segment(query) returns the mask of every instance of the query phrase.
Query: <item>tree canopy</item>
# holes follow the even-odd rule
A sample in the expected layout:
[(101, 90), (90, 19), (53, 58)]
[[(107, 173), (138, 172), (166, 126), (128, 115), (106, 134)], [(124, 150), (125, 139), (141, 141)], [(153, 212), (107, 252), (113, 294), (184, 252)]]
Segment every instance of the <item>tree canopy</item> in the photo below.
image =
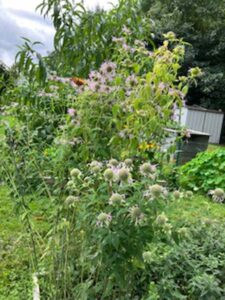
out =
[(178, 37), (182, 38), (191, 45), (187, 46), (185, 59), (182, 70), (187, 71), (190, 67), (197, 66), (202, 67), (203, 75), (198, 82), (198, 86), (190, 89), (188, 96), (188, 103), (193, 104), (193, 103), (200, 104), (206, 107), (225, 110), (225, 33), (225, 0), (159, 0), (142, 0), (142, 7), (143, 11), (148, 14), (153, 21), (153, 31), (155, 35), (155, 42), (159, 44), (162, 39), (162, 34), (169, 31), (175, 32)]

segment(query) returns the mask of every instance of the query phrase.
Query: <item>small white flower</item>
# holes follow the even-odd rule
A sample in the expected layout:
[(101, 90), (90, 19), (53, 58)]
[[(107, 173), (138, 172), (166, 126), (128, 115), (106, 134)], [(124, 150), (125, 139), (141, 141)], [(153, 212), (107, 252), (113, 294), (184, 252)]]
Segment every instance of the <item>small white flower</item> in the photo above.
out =
[(225, 198), (225, 194), (224, 190), (220, 188), (217, 188), (214, 190), (209, 191), (209, 194), (213, 196), (212, 197), (213, 201), (221, 203), (224, 202)]
[(135, 226), (136, 225), (140, 224), (143, 220), (144, 219), (144, 215), (139, 207), (137, 205), (135, 206), (130, 207), (130, 209), (129, 210), (131, 219), (135, 222)]
[(115, 205), (120, 204), (123, 202), (124, 202), (124, 195), (122, 195), (118, 193), (114, 193), (114, 195), (113, 193), (109, 200), (109, 204), (111, 205)]
[(107, 214), (107, 213), (102, 212), (98, 215), (96, 225), (100, 227), (103, 227), (105, 224), (105, 226), (109, 226), (110, 222), (112, 221), (112, 217), (111, 214)]

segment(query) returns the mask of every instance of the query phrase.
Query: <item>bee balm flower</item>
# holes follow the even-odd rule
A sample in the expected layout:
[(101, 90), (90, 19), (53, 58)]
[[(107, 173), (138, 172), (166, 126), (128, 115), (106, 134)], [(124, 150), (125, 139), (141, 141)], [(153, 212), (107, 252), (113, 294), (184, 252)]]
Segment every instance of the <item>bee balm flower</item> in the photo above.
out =
[(102, 212), (98, 215), (97, 220), (97, 226), (103, 227), (104, 225), (109, 226), (110, 222), (111, 222), (112, 218), (111, 214), (107, 214), (107, 213)]

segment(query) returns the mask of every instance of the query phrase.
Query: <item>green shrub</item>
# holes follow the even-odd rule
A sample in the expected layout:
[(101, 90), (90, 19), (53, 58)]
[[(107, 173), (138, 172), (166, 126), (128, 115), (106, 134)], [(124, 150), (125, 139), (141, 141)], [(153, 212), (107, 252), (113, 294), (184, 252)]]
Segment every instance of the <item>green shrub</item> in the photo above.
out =
[(146, 267), (147, 269), (150, 284), (149, 289), (149, 296), (143, 299), (158, 299), (162, 300), (171, 299), (186, 299), (197, 300), (224, 299), (225, 295), (225, 253), (224, 249), (225, 237), (225, 226), (218, 224), (196, 224), (190, 228), (183, 228), (179, 230), (180, 234), (184, 234), (188, 236), (177, 245), (175, 245), (171, 248), (161, 245), (149, 249), (149, 256), (151, 259)]
[(197, 155), (198, 156), (180, 168), (180, 182), (183, 187), (204, 192), (209, 192), (209, 190), (213, 190), (216, 188), (220, 188), (225, 189), (225, 149), (219, 149), (212, 152), (204, 152)]

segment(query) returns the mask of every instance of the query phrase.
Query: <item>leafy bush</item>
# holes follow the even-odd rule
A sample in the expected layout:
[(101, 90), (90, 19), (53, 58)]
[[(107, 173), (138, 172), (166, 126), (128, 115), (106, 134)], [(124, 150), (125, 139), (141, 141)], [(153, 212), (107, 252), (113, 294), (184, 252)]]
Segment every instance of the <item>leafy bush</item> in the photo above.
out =
[(225, 149), (221, 149), (223, 148), (210, 152), (204, 152), (197, 155), (198, 156), (180, 168), (180, 182), (182, 186), (187, 188), (204, 192), (209, 192), (209, 190), (213, 190), (216, 188), (220, 188), (225, 189), (225, 172), (224, 174), (225, 166)]
[(195, 300), (224, 299), (225, 295), (225, 253), (224, 249), (225, 237), (225, 226), (217, 223), (213, 224), (196, 224), (189, 228), (181, 228), (178, 232), (187, 236), (178, 244), (173, 246), (172, 248), (164, 245), (155, 245), (149, 248), (149, 260), (145, 272), (148, 273), (150, 285), (149, 286), (149, 296), (143, 299), (190, 299)]

